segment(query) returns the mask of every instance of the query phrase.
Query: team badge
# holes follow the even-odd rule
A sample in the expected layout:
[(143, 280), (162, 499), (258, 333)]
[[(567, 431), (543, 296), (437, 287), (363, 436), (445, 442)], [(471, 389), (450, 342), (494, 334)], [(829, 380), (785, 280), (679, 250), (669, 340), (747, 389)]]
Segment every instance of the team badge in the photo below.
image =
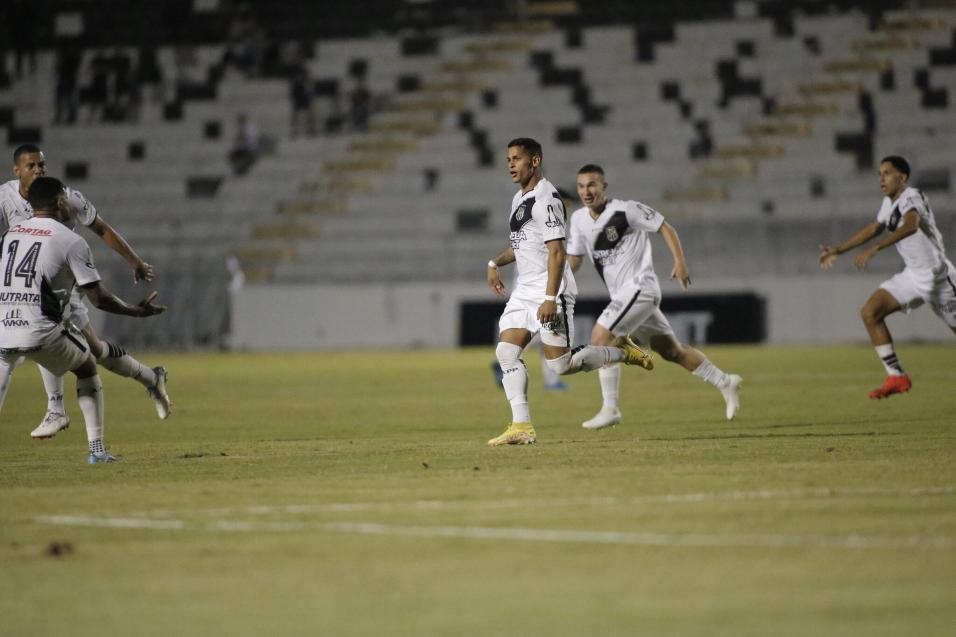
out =
[(605, 227), (605, 236), (609, 242), (615, 242), (618, 240), (619, 236), (617, 228), (613, 226)]
[(525, 212), (525, 208), (526, 208), (525, 204), (522, 204), (517, 210), (515, 214), (515, 218), (519, 221), (523, 220)]

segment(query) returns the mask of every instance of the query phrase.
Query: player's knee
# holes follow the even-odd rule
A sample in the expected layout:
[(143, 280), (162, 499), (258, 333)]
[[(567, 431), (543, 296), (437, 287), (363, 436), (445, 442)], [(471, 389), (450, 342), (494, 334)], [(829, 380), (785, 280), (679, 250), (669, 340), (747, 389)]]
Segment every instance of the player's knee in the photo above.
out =
[(673, 341), (672, 343), (668, 343), (658, 348), (654, 348), (663, 359), (669, 362), (679, 362), (683, 356), (683, 348), (682, 344)]
[(496, 348), (496, 357), (500, 365), (505, 369), (519, 361), (522, 350), (522, 347), (509, 343), (503, 342), (499, 342)]
[(864, 324), (869, 325), (873, 325), (879, 322), (882, 318), (878, 309), (866, 303), (860, 310), (860, 317)]
[(572, 354), (569, 352), (557, 358), (545, 360), (547, 365), (553, 372), (559, 375), (567, 374), (570, 371)]

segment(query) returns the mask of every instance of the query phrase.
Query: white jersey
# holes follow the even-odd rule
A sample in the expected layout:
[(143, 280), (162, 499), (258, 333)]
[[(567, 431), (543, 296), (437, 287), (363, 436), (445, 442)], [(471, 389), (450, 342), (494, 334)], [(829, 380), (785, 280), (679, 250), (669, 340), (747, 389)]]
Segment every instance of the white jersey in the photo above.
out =
[(19, 222), (9, 229), (0, 242), (0, 314), (3, 318), (0, 333), (0, 349), (10, 351), (28, 351), (40, 348), (51, 334), (59, 330), (65, 308), (69, 302), (74, 285), (86, 285), (100, 280), (89, 246), (84, 239), (55, 219), (44, 217)]
[(908, 186), (894, 202), (888, 197), (884, 197), (880, 210), (877, 216), (877, 221), (885, 226), (891, 232), (896, 230), (903, 216), (910, 210), (916, 210), (919, 216), (918, 231), (899, 241), (895, 245), (907, 268), (920, 278), (933, 279), (944, 276), (949, 268), (945, 253), (941, 234), (936, 226), (934, 215), (926, 198), (919, 190)]
[[(0, 185), (0, 230), (11, 228), (19, 222), (32, 218), (33, 211), (29, 203), (19, 192), (19, 180), (12, 180)], [(68, 225), (75, 230), (77, 224), (89, 227), (94, 223), (97, 217), (97, 213), (95, 208), (80, 191), (67, 187), (66, 192), (71, 211), (71, 220)]]
[[(566, 219), (564, 207), (557, 189), (543, 177), (532, 190), (524, 194), (519, 190), (513, 199), (510, 217), (510, 243), (515, 255), (517, 272), (515, 286), (511, 297), (539, 303), (544, 302), (548, 280), (548, 242), (566, 239), (565, 225)], [(557, 294), (576, 296), (577, 288), (570, 268), (565, 264), (564, 274)]]
[(636, 288), (655, 296), (660, 296), (659, 283), (653, 268), (652, 249), (647, 232), (658, 232), (664, 222), (663, 214), (639, 202), (616, 199), (609, 199), (597, 220), (592, 217), (588, 208), (583, 207), (575, 211), (571, 218), (568, 254), (576, 256), (589, 256), (607, 288), (612, 299), (631, 294)]

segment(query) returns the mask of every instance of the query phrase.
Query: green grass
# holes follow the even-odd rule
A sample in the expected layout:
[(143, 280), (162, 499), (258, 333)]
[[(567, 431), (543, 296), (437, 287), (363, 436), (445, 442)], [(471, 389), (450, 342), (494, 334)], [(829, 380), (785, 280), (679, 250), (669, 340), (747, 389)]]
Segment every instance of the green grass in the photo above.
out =
[[(168, 365), (175, 415), (160, 423), (139, 386), (106, 374), (108, 447), (125, 458), (120, 464), (88, 467), (81, 414), (69, 397), (73, 427), (47, 442), (28, 439), (45, 406), (38, 373), (27, 364), (17, 371), (0, 423), (0, 635), (534, 635), (774, 636), (807, 635), (953, 635), (956, 618), (956, 348), (912, 345), (899, 348), (915, 386), (911, 394), (873, 402), (865, 394), (883, 378), (871, 348), (707, 347), (715, 364), (744, 375), (743, 412), (728, 424), (719, 393), (677, 367), (661, 362), (653, 373), (625, 368), (622, 392), (623, 425), (594, 433), (579, 427), (601, 404), (596, 374), (572, 376), (568, 393), (541, 392), (536, 352), (529, 353), (532, 411), (540, 442), (532, 447), (490, 449), (484, 444), (510, 420), (506, 402), (491, 380), (492, 349), (441, 352), (143, 356)], [(42, 516), (87, 516), (89, 520), (177, 523), (178, 529), (110, 528), (50, 524)], [(497, 528), (504, 538), (469, 537)], [(56, 543), (73, 551), (50, 555)]]

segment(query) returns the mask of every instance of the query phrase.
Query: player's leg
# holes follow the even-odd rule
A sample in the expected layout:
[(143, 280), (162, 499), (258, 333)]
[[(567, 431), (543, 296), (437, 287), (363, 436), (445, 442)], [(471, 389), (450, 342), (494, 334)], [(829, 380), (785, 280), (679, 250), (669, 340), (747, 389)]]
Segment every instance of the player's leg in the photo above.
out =
[(153, 401), (160, 419), (167, 419), (171, 411), (171, 403), (166, 388), (166, 369), (161, 366), (151, 368), (132, 357), (120, 346), (114, 343), (100, 339), (93, 330), (86, 313), (85, 306), (81, 303), (82, 311), (78, 311), (71, 302), (71, 321), (82, 334), (98, 364), (108, 370), (120, 376), (133, 379), (145, 387), (148, 395)]
[[(879, 399), (895, 394), (908, 392), (912, 384), (897, 356), (891, 334), (885, 322), (886, 317), (907, 307), (912, 308), (922, 303), (905, 271), (893, 277), (872, 293), (860, 311), (861, 318), (866, 328), (873, 346), (884, 367), (887, 376), (882, 385), (868, 393), (869, 397)], [(905, 306), (899, 299), (908, 301)]]
[(89, 449), (88, 463), (93, 464), (117, 461), (106, 449), (104, 443), (104, 427), (105, 403), (101, 380), (97, 372), (97, 366), (91, 355), (85, 362), (73, 370), (77, 378), (77, 397), (79, 406), (84, 416), (86, 427)]
[(736, 374), (729, 374), (723, 371), (715, 365), (699, 350), (691, 346), (678, 341), (672, 332), (668, 331), (654, 334), (648, 338), (651, 348), (667, 361), (672, 362), (681, 366), (703, 381), (715, 387), (721, 394), (724, 399), (726, 408), (725, 415), (727, 420), (732, 420), (740, 409), (739, 393), (743, 378)]
[(66, 428), (71, 424), (64, 405), (65, 379), (62, 375), (58, 376), (40, 365), (39, 370), (48, 401), (46, 412), (42, 421), (34, 432), (53, 431), (50, 435), (32, 436), (36, 438), (44, 438), (51, 437), (56, 432)]
[(2, 412), (3, 405), (8, 391), (13, 372), (18, 362), (18, 355), (4, 354), (0, 353), (0, 412)]
[[(620, 344), (625, 344), (637, 351), (637, 364), (646, 369), (653, 369), (652, 357), (632, 343), (629, 336), (656, 309), (657, 303), (654, 297), (647, 296), (641, 297), (640, 291), (634, 290), (611, 301), (601, 314), (592, 330), (591, 339), (591, 347), (613, 347)], [(601, 366), (598, 373), (602, 396), (602, 407), (594, 417), (582, 423), (583, 428), (598, 429), (618, 424), (622, 418), (618, 403), (621, 369), (617, 361)]]
[(559, 311), (557, 320), (549, 326), (542, 326), (540, 334), (544, 352), (549, 366), (560, 376), (598, 369), (604, 366), (620, 362), (637, 365), (650, 369), (652, 365), (646, 354), (625, 337), (616, 339), (612, 345), (593, 345), (581, 346), (571, 349), (573, 339), (573, 316), (574, 302), (573, 298), (566, 298), (562, 295), (559, 299)]
[(561, 391), (566, 390), (568, 387), (561, 379), (559, 375), (548, 365), (548, 360), (544, 353), (543, 347), (538, 338), (538, 347), (543, 384), (544, 390)]
[(519, 311), (506, 309), (499, 324), (502, 329), (499, 342), (496, 348), (496, 357), (502, 370), (502, 384), (512, 412), (512, 422), (502, 434), (488, 441), (488, 445), (495, 446), (514, 444), (533, 444), (536, 439), (531, 420), (527, 394), (528, 388), (528, 376), (526, 367), (520, 357), (534, 334), (528, 329), (516, 326), (522, 323), (527, 324), (523, 317), (518, 316)]

